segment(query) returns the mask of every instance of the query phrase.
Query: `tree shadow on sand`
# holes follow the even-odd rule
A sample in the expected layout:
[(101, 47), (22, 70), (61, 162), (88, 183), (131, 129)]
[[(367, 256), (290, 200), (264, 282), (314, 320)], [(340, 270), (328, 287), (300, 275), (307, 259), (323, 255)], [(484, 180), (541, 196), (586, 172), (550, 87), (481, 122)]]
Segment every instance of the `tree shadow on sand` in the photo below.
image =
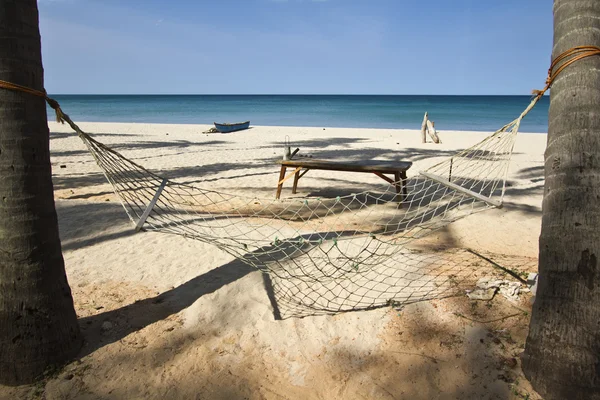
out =
[[(240, 279), (250, 273), (257, 270), (254, 268), (235, 260), (205, 273), (177, 287), (162, 293), (154, 297), (141, 300), (118, 309), (79, 319), (86, 342), (79, 357), (83, 357), (108, 344), (119, 340), (130, 334), (158, 321), (162, 320), (187, 308), (204, 295), (212, 293), (225, 286)], [(107, 339), (102, 333), (102, 324), (106, 321), (120, 321), (119, 325), (111, 332), (111, 336)]]
[[(522, 348), (527, 332), (527, 316), (501, 299), (476, 304), (465, 298), (454, 298), (427, 303), (414, 304), (397, 311), (390, 309), (385, 315), (385, 327), (377, 346), (366, 345), (342, 336), (345, 332), (335, 329), (325, 329), (318, 335), (324, 346), (317, 354), (303, 348), (299, 361), (292, 363), (284, 355), (255, 346), (240, 352), (236, 339), (232, 343), (206, 325), (193, 332), (180, 330), (176, 321), (165, 321), (153, 331), (145, 332), (114, 344), (111, 349), (67, 366), (64, 372), (46, 385), (45, 395), (49, 398), (127, 398), (135, 394), (142, 397), (173, 398), (193, 398), (197, 392), (208, 398), (250, 398), (254, 396), (298, 398), (396, 399), (465, 398), (505, 399), (520, 398), (539, 399), (523, 377), (516, 354)], [(228, 332), (229, 336), (237, 339), (251, 333), (259, 338), (270, 340), (269, 332), (260, 332), (255, 325), (244, 326), (243, 332)], [(301, 332), (290, 330), (288, 339), (297, 342), (303, 340)], [(226, 325), (238, 317), (234, 314), (223, 318)], [(346, 322), (360, 324), (360, 320), (347, 319)], [(361, 334), (351, 325), (347, 331)], [(299, 365), (303, 368), (292, 369), (289, 365)], [(291, 348), (288, 354), (296, 354)], [(449, 315), (448, 309), (456, 311)]]

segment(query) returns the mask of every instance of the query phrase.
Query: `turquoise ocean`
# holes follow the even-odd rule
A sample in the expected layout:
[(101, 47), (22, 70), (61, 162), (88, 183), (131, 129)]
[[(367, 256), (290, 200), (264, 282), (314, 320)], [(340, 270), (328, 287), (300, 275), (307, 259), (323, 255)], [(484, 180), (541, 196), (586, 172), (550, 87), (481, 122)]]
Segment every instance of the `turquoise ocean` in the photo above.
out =
[[(424, 111), (428, 112), (438, 130), (495, 131), (518, 116), (532, 99), (528, 96), (460, 96), (406, 95), (53, 95), (65, 112), (76, 122), (122, 122), (188, 124), (211, 124), (215, 122), (238, 122), (250, 120), (253, 125), (408, 129), (420, 129)], [(521, 127), (522, 132), (547, 133), (549, 99), (546, 95), (523, 121)], [(49, 109), (49, 120), (53, 115)]]

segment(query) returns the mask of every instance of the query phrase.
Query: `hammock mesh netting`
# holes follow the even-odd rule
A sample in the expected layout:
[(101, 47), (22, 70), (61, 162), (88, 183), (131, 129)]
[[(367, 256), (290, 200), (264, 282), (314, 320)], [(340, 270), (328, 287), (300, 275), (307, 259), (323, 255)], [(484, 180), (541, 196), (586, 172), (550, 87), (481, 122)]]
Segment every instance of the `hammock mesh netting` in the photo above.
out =
[(482, 261), (471, 252), (463, 250), (424, 252), (411, 247), (411, 242), (473, 213), (501, 206), (509, 163), (520, 122), (537, 101), (537, 97), (518, 118), (471, 148), (461, 151), (440, 163), (403, 182), (407, 194), (397, 193), (394, 185), (386, 185), (381, 191), (363, 192), (332, 198), (293, 198), (281, 200), (239, 196), (170, 181), (155, 174), (94, 139), (67, 120), (77, 131), (117, 194), (132, 222), (140, 229), (175, 234), (211, 244), (268, 274), (275, 289), (294, 315), (294, 308), (330, 313), (377, 307), (393, 303), (399, 304), (455, 294), (464, 280), (472, 274), (472, 266)]

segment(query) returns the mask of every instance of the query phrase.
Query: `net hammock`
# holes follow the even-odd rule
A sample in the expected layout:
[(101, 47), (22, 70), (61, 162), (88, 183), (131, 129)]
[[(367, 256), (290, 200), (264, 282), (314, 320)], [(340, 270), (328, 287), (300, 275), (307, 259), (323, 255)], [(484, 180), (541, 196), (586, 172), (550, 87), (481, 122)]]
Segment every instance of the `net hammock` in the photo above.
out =
[(79, 135), (104, 173), (137, 229), (175, 234), (212, 244), (264, 272), (279, 302), (288, 308), (286, 316), (275, 310), (280, 317), (309, 315), (365, 309), (392, 304), (401, 304), (456, 294), (482, 260), (490, 260), (469, 250), (457, 249), (428, 253), (411, 246), (411, 242), (471, 214), (502, 205), (509, 163), (520, 123), (565, 68), (584, 58), (600, 55), (600, 48), (595, 46), (578, 46), (567, 50), (552, 61), (544, 89), (534, 92), (535, 97), (520, 116), (479, 143), (412, 177), (406, 184), (408, 196), (395, 194), (395, 182), (380, 192), (368, 191), (330, 199), (314, 198), (277, 200), (248, 197), (208, 190), (162, 178), (94, 139), (78, 127), (45, 92), (0, 80), (0, 87), (43, 97), (55, 111), (58, 122), (67, 122)]
[(502, 206), (510, 158), (521, 121), (540, 99), (536, 96), (519, 117), (477, 144), (452, 156), (403, 182), (407, 190), (407, 196), (396, 193), (394, 184), (385, 186), (381, 191), (368, 191), (331, 198), (307, 198), (269, 199), (236, 195), (175, 182), (157, 175), (96, 140), (65, 118), (77, 132), (110, 183), (136, 229), (174, 234), (213, 245), (242, 261), (268, 274), (280, 302), (285, 303), (291, 316), (306, 315), (306, 309), (316, 313), (331, 313), (376, 307), (395, 303), (400, 304), (454, 294), (481, 260), (469, 251), (457, 250), (426, 253), (410, 247), (411, 241), (425, 236), (461, 218), (490, 208)]

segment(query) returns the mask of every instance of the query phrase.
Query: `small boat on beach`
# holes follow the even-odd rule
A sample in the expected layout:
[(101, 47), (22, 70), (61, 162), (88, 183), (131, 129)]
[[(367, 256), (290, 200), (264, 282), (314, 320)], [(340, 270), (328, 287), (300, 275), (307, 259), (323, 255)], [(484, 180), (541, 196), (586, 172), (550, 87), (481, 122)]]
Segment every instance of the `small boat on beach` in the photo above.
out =
[(241, 130), (248, 129), (250, 124), (250, 121), (244, 121), (246, 122), (232, 123), (214, 123), (215, 127), (219, 132), (224, 133), (232, 132)]

